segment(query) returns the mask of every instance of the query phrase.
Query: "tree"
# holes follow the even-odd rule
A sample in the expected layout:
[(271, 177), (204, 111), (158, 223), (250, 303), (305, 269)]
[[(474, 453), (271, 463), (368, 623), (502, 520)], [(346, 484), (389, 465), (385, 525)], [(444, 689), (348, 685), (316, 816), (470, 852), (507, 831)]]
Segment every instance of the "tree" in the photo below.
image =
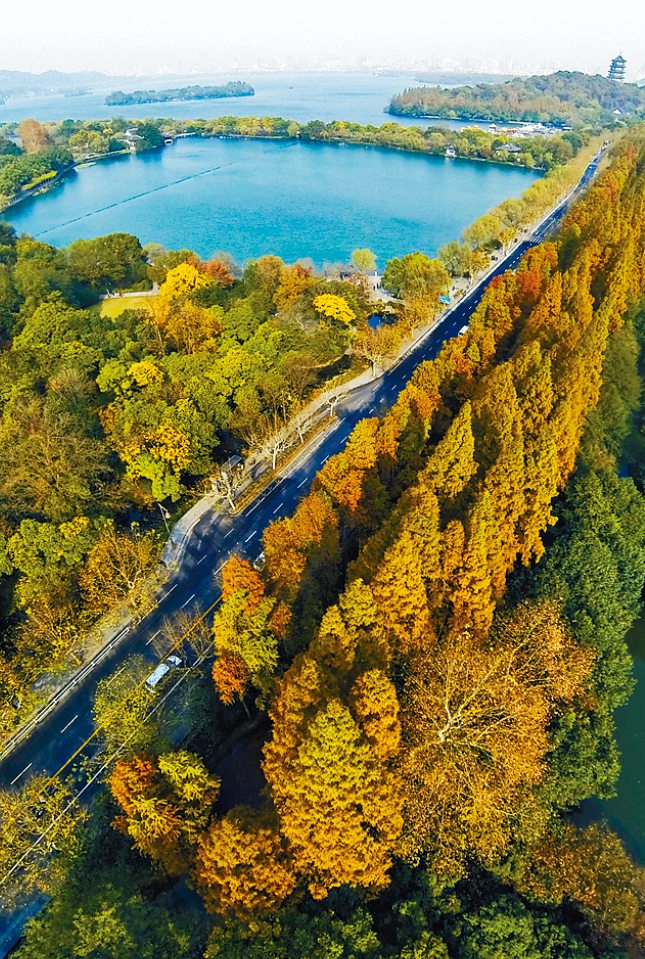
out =
[[(347, 883), (376, 893), (387, 886), (393, 848), (402, 826), (398, 781), (374, 756), (372, 747), (347, 708), (339, 699), (332, 698), (318, 709), (297, 745), (296, 757), (285, 767), (279, 759), (281, 749), (271, 744), (266, 748), (264, 767), (280, 819), (280, 828), (289, 843), (295, 869), (304, 875), (314, 898), (325, 899), (330, 889)], [(274, 730), (274, 742), (287, 732), (278, 725)]]
[(351, 261), (354, 266), (360, 274), (366, 274), (376, 269), (376, 257), (369, 249), (365, 248), (361, 249), (357, 249), (352, 252)]
[(278, 660), (278, 639), (271, 625), (270, 617), (276, 602), (275, 598), (263, 598), (258, 602), (243, 585), (226, 597), (215, 614), (213, 625), (214, 644), (218, 657), (226, 656), (224, 663), (215, 665), (212, 675), (216, 684), (222, 683), (221, 690), (227, 701), (231, 702), (231, 690), (242, 698), (246, 684), (242, 685), (247, 672), (251, 682), (264, 692), (268, 691)]
[(0, 791), (0, 869), (3, 879), (11, 875), (3, 884), (3, 901), (11, 901), (22, 892), (32, 893), (35, 887), (50, 891), (51, 855), (64, 847), (74, 848), (79, 828), (86, 815), (74, 802), (72, 784), (59, 778), (50, 781), (47, 776), (39, 775), (14, 788)]
[(187, 869), (194, 857), (200, 837), (211, 817), (219, 792), (220, 780), (209, 774), (201, 759), (193, 753), (181, 751), (161, 754), (157, 759), (144, 755), (138, 755), (129, 760), (119, 760), (115, 766), (110, 781), (113, 795), (124, 813), (114, 822), (118, 828), (132, 837), (140, 851), (160, 861), (170, 874), (179, 874)]
[(20, 136), (23, 148), (27, 154), (35, 153), (43, 149), (51, 142), (43, 126), (37, 121), (33, 119), (25, 119), (20, 124), (17, 129), (18, 136)]
[(376, 377), (378, 369), (382, 367), (386, 360), (396, 356), (401, 340), (401, 333), (396, 327), (383, 324), (374, 329), (368, 325), (358, 330), (351, 347), (351, 352), (370, 363), (373, 378)]
[(94, 609), (105, 608), (125, 599), (134, 609), (139, 605), (141, 589), (154, 568), (159, 554), (158, 536), (152, 531), (141, 533), (137, 524), (133, 524), (129, 532), (117, 530), (113, 521), (105, 521), (101, 528), (99, 538), (90, 551), (80, 577), (79, 582), (87, 603)]
[(0, 491), (8, 509), (14, 516), (35, 515), (56, 522), (70, 520), (83, 505), (87, 506), (100, 495), (100, 479), (110, 474), (106, 445), (93, 436), (81, 416), (53, 392), (45, 399), (26, 392), (22, 394), (5, 420), (1, 435), (4, 452), (0, 466)]
[(335, 320), (347, 326), (351, 326), (352, 322), (356, 319), (356, 315), (350, 308), (344, 297), (331, 294), (321, 294), (313, 300), (314, 308), (320, 313), (330, 319)]
[(432, 260), (424, 254), (418, 252), (399, 258), (394, 258), (387, 263), (385, 272), (383, 276), (382, 285), (394, 295), (401, 297), (404, 301), (419, 298), (437, 305), (439, 295), (448, 293), (450, 286), (450, 277), (443, 263), (438, 259)]
[(473, 249), (477, 247), (485, 246), (495, 240), (503, 230), (503, 222), (496, 216), (487, 212), (463, 231), (463, 243)]
[(570, 823), (559, 823), (554, 830), (531, 847), (525, 870), (518, 883), (519, 892), (559, 906), (564, 899), (575, 904), (590, 921), (614, 935), (634, 931), (640, 939), (645, 923), (645, 870), (631, 861), (619, 838), (605, 824), (593, 823), (583, 830), (578, 830)]
[(141, 656), (133, 656), (128, 659), (123, 669), (98, 683), (93, 710), (95, 728), (100, 731), (108, 752), (127, 756), (148, 748), (160, 738), (158, 720), (151, 716), (152, 697), (144, 682), (151, 669)]
[(244, 807), (236, 807), (222, 819), (213, 822), (201, 838), (195, 864), (196, 885), (204, 900), (208, 909), (226, 915), (232, 911), (239, 917), (248, 920), (271, 914), (294, 890), (296, 883), (290, 856), (286, 850), (286, 843), (265, 818)]
[(493, 642), (478, 642), (469, 633), (451, 634), (416, 659), (407, 687), (403, 718), (405, 748), (400, 765), (406, 785), (406, 821), (408, 841), (413, 848), (424, 845), (436, 855), (438, 868), (449, 869), (460, 863), (469, 849), (482, 857), (498, 854), (508, 846), (511, 825), (516, 817), (541, 815), (535, 808), (531, 812), (530, 791), (544, 777), (549, 724), (560, 703), (574, 704), (585, 688), (593, 660), (588, 651), (581, 649), (564, 627), (558, 609), (553, 603), (534, 606), (525, 603), (495, 625)]
[(115, 233), (105, 236), (87, 240), (75, 240), (67, 249), (67, 260), (70, 272), (86, 289), (90, 303), (95, 297), (95, 291), (104, 291), (108, 288), (131, 285), (146, 279), (146, 266), (141, 245), (137, 237), (126, 233)]
[(236, 511), (235, 499), (241, 490), (246, 478), (245, 471), (243, 462), (225, 468), (222, 466), (216, 467), (211, 476), (211, 482), (213, 491), (219, 499), (223, 499), (227, 501), (231, 514)]

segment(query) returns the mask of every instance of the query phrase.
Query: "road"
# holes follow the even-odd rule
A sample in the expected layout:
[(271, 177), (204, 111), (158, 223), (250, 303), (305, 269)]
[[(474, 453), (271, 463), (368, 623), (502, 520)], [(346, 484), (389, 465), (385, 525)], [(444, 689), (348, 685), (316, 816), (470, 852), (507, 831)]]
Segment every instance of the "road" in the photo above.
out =
[[(116, 671), (127, 657), (140, 653), (153, 665), (158, 661), (153, 645), (165, 617), (199, 606), (203, 610), (215, 602), (221, 592), (216, 577), (232, 551), (241, 552), (252, 560), (259, 556), (263, 531), (269, 523), (292, 512), (307, 493), (313, 478), (331, 456), (340, 451), (359, 420), (370, 415), (382, 415), (389, 408), (421, 362), (435, 358), (445, 341), (458, 333), (480, 301), (487, 285), (494, 276), (514, 267), (526, 250), (538, 243), (555, 227), (568, 208), (565, 201), (524, 241), (505, 258), (453, 308), (398, 363), (381, 377), (351, 392), (336, 408), (336, 421), (297, 456), (262, 495), (241, 513), (233, 516), (220, 512), (208, 512), (195, 528), (180, 567), (159, 593), (157, 606), (141, 623), (133, 627), (75, 687), (0, 763), (0, 788), (18, 787), (36, 773), (55, 774), (93, 733), (92, 707), (98, 682)], [(602, 151), (587, 168), (576, 191), (582, 191), (595, 174)]]

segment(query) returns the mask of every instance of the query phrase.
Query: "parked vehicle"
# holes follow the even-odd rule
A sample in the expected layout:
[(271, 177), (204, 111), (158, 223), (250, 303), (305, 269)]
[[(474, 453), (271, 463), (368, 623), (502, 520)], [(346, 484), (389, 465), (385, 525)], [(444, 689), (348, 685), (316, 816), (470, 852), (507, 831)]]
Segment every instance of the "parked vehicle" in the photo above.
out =
[(158, 684), (168, 673), (171, 669), (182, 665), (182, 660), (178, 657), (174, 655), (169, 655), (165, 661), (157, 666), (151, 674), (145, 681), (145, 685), (149, 692), (155, 692)]

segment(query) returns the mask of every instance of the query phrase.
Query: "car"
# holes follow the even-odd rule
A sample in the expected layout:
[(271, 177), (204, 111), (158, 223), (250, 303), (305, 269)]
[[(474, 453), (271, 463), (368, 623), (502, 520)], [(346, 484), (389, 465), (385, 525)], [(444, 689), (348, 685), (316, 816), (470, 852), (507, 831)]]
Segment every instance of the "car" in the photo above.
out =
[(262, 571), (266, 564), (265, 553), (263, 550), (252, 563), (253, 567), (258, 571)]
[(467, 332), (469, 328), (468, 324), (462, 326), (459, 330), (458, 335), (463, 335)]
[(145, 681), (145, 686), (149, 692), (154, 693), (158, 684), (168, 673), (171, 669), (182, 665), (182, 660), (178, 657), (174, 655), (169, 655), (165, 661), (157, 666), (153, 672), (149, 675)]

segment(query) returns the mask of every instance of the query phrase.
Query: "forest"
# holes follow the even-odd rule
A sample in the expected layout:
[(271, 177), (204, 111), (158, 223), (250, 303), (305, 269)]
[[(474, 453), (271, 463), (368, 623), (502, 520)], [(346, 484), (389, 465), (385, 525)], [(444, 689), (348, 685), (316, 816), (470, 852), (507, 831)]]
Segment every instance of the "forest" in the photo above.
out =
[[(0, 797), (4, 826), (0, 857), (7, 871), (46, 822), (52, 822), (42, 857), (23, 869), (23, 883), (45, 889), (52, 901), (28, 926), (18, 959), (140, 957), (408, 959), (627, 959), (645, 948), (645, 873), (605, 824), (577, 827), (569, 814), (588, 796), (611, 796), (620, 766), (612, 713), (631, 693), (631, 659), (623, 636), (640, 611), (645, 569), (642, 379), (645, 371), (645, 131), (636, 127), (622, 140), (611, 165), (567, 215), (559, 238), (528, 250), (516, 268), (491, 281), (464, 334), (446, 342), (437, 359), (421, 365), (386, 416), (362, 419), (342, 452), (328, 460), (294, 514), (271, 524), (264, 533), (265, 566), (259, 571), (240, 553), (231, 557), (221, 574), (222, 601), (210, 624), (216, 657), (201, 686), (199, 720), (186, 742), (169, 744), (154, 716), (143, 722), (136, 690), (118, 706), (122, 722), (136, 720), (137, 737), (122, 746), (90, 811), (65, 805), (71, 784), (37, 784)], [(1, 483), (11, 511), (4, 518), (8, 533), (23, 509), (46, 519), (24, 519), (8, 541), (7, 562), (22, 572), (15, 589), (24, 608), (76, 581), (79, 556), (100, 544), (109, 523), (93, 528), (95, 497), (115, 507), (125, 490), (143, 502), (150, 482), (172, 498), (182, 463), (203, 461), (202, 430), (213, 409), (230, 422), (245, 422), (247, 397), (231, 391), (228, 409), (201, 391), (226, 378), (211, 341), (230, 336), (237, 356), (271, 340), (283, 358), (287, 331), (268, 318), (261, 338), (250, 317), (315, 292), (315, 279), (270, 260), (249, 265), (238, 282), (223, 264), (165, 260), (159, 321), (125, 315), (110, 332), (102, 319), (61, 298), (90, 296), (81, 247), (60, 251), (6, 233), (7, 272), (17, 286), (3, 376), (4, 423), (13, 431)], [(266, 786), (253, 805), (225, 807), (213, 751), (219, 737), (249, 716), (265, 730), (262, 765)], [(47, 493), (10, 481), (27, 460), (19, 437), (38, 444), (63, 416), (76, 423), (72, 455), (104, 442), (102, 470), (51, 481)], [(309, 320), (307, 350), (327, 362), (337, 356), (350, 312), (360, 315), (360, 288), (340, 284), (323, 303), (325, 324)], [(417, 273), (404, 258), (390, 265), (389, 283), (414, 300)], [(128, 280), (141, 268), (131, 239), (118, 241), (131, 251)], [(237, 282), (242, 284), (246, 308), (225, 301)], [(85, 477), (87, 509), (80, 518), (73, 513)], [(20, 271), (28, 243), (40, 268)], [(14, 429), (23, 416), (36, 416), (36, 429)], [(116, 452), (129, 468), (108, 473)], [(258, 383), (250, 411), (269, 394)], [(191, 298), (163, 313), (193, 283)]]
[(514, 79), (501, 83), (481, 83), (476, 85), (447, 88), (425, 86), (408, 89), (392, 98), (388, 111), (393, 115), (422, 116), (497, 121), (541, 122), (559, 127), (589, 128), (596, 131), (616, 121), (618, 112), (621, 121), (635, 122), (645, 116), (645, 89), (633, 83), (618, 83), (600, 76), (592, 76), (578, 72), (559, 71), (548, 75)]

